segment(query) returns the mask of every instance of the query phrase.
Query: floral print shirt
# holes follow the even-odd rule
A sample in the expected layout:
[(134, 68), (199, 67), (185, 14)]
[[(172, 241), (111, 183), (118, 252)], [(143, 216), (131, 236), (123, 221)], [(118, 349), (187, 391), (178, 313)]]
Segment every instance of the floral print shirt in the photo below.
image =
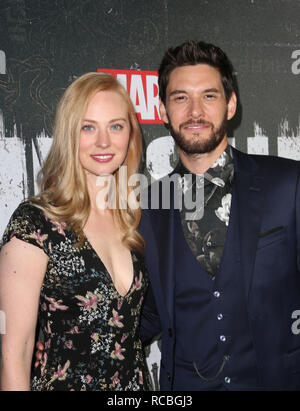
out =
[[(183, 203), (183, 207), (181, 211), (181, 221), (185, 238), (191, 250), (205, 270), (210, 274), (212, 280), (214, 280), (220, 264), (224, 248), (229, 220), (232, 191), (232, 184), (234, 172), (234, 164), (231, 146), (227, 147), (211, 168), (204, 173), (204, 211), (202, 219), (186, 220), (186, 212), (191, 210), (186, 210)], [(196, 176), (192, 174), (191, 184), (187, 189), (192, 190), (192, 198), (195, 198), (195, 184), (203, 184), (203, 179), (196, 180)], [(182, 177), (191, 173), (180, 162), (176, 170)]]
[(8, 242), (13, 236), (41, 248), (48, 257), (48, 263), (40, 295), (38, 321), (44, 336), (44, 351), (39, 366), (33, 369), (31, 384), (31, 390), (146, 390), (150, 389), (149, 377), (139, 334), (140, 312), (148, 281), (142, 257), (131, 251), (134, 274), (130, 289), (125, 296), (121, 296), (117, 291), (105, 266), (86, 238), (80, 249), (75, 246), (77, 238), (74, 232), (66, 229), (66, 225), (48, 219), (41, 210), (28, 202), (23, 202), (15, 211), (4, 233), (1, 246)]

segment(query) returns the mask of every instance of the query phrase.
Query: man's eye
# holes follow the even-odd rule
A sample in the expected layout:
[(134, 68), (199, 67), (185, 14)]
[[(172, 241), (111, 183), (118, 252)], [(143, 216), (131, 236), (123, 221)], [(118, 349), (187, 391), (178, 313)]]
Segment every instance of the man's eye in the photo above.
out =
[(215, 95), (213, 94), (209, 94), (205, 95), (205, 97), (207, 100), (211, 100), (215, 98)]
[(176, 101), (180, 102), (185, 100), (186, 98), (186, 96), (182, 95), (178, 95), (180, 96), (177, 96), (173, 99)]

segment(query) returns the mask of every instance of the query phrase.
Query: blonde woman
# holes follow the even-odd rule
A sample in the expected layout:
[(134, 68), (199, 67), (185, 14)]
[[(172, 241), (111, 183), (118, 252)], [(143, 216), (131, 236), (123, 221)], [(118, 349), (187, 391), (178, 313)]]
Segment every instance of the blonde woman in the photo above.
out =
[[(144, 241), (137, 231), (142, 210), (126, 207), (118, 208), (118, 178), (120, 166), (127, 166), (127, 178), (138, 171), (141, 149), (141, 138), (139, 126), (129, 96), (114, 77), (102, 73), (88, 73), (75, 80), (65, 91), (58, 106), (54, 128), (53, 143), (40, 175), (40, 194), (21, 204), (14, 213), (4, 233), (0, 258), (0, 309), (6, 313), (6, 333), (2, 339), (1, 389), (9, 390), (149, 390), (147, 370), (139, 336), (139, 321), (141, 306), (148, 282), (141, 255), (144, 249)], [(100, 175), (114, 175), (116, 183), (116, 209), (99, 209), (97, 199), (100, 191), (104, 189), (98, 181)], [(44, 334), (44, 351), (38, 367), (31, 370), (37, 320)]]

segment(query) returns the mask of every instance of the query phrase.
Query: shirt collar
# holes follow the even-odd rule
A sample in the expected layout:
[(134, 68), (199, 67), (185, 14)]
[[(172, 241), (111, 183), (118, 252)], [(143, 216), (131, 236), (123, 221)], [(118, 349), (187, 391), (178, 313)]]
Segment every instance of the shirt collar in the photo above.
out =
[[(228, 144), (226, 148), (223, 152), (214, 163), (204, 174), (205, 185), (212, 184), (223, 187), (228, 183), (232, 182), (234, 170), (234, 163), (232, 151), (232, 147)], [(180, 159), (177, 167), (177, 171), (182, 177), (186, 174), (192, 174), (193, 177), (195, 174), (190, 172), (183, 164)]]

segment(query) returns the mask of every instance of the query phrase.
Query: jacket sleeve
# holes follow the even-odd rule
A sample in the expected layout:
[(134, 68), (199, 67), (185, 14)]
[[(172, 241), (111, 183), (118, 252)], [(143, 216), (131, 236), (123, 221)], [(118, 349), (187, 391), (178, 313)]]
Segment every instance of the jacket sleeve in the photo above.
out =
[(161, 325), (154, 298), (152, 289), (150, 284), (145, 297), (142, 309), (141, 320), (141, 330), (140, 328), (142, 343), (150, 343), (153, 338), (157, 336), (161, 333)]
[[(141, 335), (141, 338), (144, 343), (150, 343), (153, 338), (157, 336), (161, 333), (161, 324), (160, 319), (155, 301), (151, 281), (153, 278), (153, 273), (149, 272), (150, 283), (145, 297), (142, 309), (141, 318), (141, 327), (140, 331)], [(146, 252), (145, 259), (147, 270), (151, 270), (147, 263), (149, 257), (149, 253), (156, 244), (155, 239), (153, 236), (153, 218), (148, 214), (148, 210), (146, 206), (142, 213), (142, 217), (139, 228), (139, 231), (145, 240), (146, 244)], [(151, 193), (150, 195), (150, 188), (147, 196), (149, 209)]]

